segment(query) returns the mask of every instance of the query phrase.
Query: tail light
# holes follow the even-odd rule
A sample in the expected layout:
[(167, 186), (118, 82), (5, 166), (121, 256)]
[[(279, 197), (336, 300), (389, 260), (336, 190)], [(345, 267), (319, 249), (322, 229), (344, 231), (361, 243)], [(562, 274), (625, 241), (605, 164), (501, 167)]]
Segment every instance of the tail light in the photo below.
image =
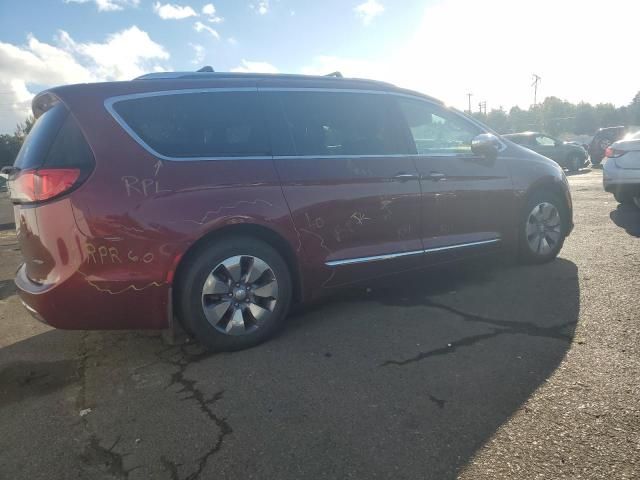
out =
[(625, 154), (627, 152), (622, 150), (617, 150), (611, 147), (607, 147), (605, 151), (605, 156), (608, 158), (616, 158), (621, 156)]
[(44, 169), (27, 170), (19, 172), (10, 181), (9, 188), (11, 196), (11, 200), (17, 203), (30, 203), (47, 201), (63, 194), (74, 188), (78, 184), (82, 174), (81, 170), (77, 168), (66, 168), (52, 169), (42, 168)]
[(89, 176), (93, 170), (95, 163), (93, 153), (73, 116), (62, 103), (58, 103), (42, 114), (27, 137), (20, 151), (13, 167), (9, 167), (8, 187), (12, 202), (18, 204), (30, 204), (44, 202), (55, 199), (79, 187)]

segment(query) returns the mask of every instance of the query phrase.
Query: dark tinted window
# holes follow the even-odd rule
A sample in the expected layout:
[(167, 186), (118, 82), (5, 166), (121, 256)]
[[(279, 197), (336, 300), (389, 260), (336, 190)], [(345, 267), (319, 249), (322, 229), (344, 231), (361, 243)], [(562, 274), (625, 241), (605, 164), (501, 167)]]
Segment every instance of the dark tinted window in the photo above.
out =
[(478, 127), (456, 114), (434, 104), (428, 102), (406, 98), (398, 98), (397, 101), (407, 123), (414, 141), (417, 154), (460, 154), (471, 153), (471, 143), (473, 138), (482, 132)]
[(279, 92), (272, 95), (272, 105), (281, 108), (283, 121), (286, 125), (294, 151), (278, 151), (277, 154), (286, 155), (290, 154), (327, 156), (356, 155), (381, 155), (402, 153), (401, 143), (394, 124), (387, 96), (378, 94), (330, 92)]
[(44, 167), (62, 167), (60, 168), (89, 166), (93, 164), (93, 155), (79, 127), (71, 114), (69, 114), (59, 131), (47, 155), (44, 163)]
[(146, 97), (118, 102), (114, 106), (115, 110), (141, 139), (155, 151), (168, 157), (215, 157), (270, 154), (264, 122), (257, 101), (257, 92), (207, 92)]
[(65, 119), (67, 115), (67, 109), (63, 104), (59, 103), (39, 117), (25, 141), (13, 165), (20, 169), (31, 169), (40, 167), (43, 163), (54, 139)]

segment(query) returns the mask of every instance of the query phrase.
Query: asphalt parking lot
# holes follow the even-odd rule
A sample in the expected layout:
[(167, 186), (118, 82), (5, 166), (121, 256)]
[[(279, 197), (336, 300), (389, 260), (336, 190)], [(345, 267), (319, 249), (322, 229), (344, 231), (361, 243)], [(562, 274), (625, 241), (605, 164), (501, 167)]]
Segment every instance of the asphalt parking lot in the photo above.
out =
[(576, 227), (557, 260), (544, 266), (520, 266), (491, 260), (443, 269), (355, 289), (293, 315), (286, 330), (271, 342), (244, 352), (207, 355), (195, 345), (167, 346), (155, 332), (73, 332), (52, 330), (30, 318), (21, 307), (11, 279), (20, 259), (5, 197), (0, 204), (0, 318), (0, 477), (16, 479), (149, 479), (324, 479), (357, 479), (640, 478), (640, 454), (640, 211), (620, 206), (602, 190), (600, 170), (571, 175)]

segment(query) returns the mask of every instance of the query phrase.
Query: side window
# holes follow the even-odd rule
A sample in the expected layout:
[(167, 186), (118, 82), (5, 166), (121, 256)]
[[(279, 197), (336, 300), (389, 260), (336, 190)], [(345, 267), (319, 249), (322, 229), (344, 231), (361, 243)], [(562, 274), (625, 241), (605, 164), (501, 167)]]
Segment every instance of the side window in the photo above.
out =
[(544, 136), (538, 136), (537, 138), (536, 136), (536, 141), (537, 145), (546, 147), (551, 146), (551, 147), (555, 146), (555, 141), (552, 139), (548, 137)]
[(196, 93), (173, 94), (145, 97), (121, 101), (114, 104), (114, 110), (135, 133), (151, 148), (162, 155), (181, 158), (202, 157), (251, 156), (270, 155), (266, 130), (257, 98), (257, 92), (206, 92)]
[(397, 127), (393, 121), (389, 101), (386, 95), (361, 93), (341, 92), (288, 91), (269, 94), (274, 105), (278, 105), (282, 113), (282, 120), (285, 124), (294, 150), (289, 152), (284, 148), (274, 154), (321, 156), (361, 155), (382, 155), (402, 153), (402, 140), (397, 133)]
[(478, 127), (452, 112), (433, 104), (423, 101), (404, 98), (399, 98), (397, 102), (410, 130), (418, 154), (466, 154), (471, 153), (471, 145), (473, 138), (482, 132)]

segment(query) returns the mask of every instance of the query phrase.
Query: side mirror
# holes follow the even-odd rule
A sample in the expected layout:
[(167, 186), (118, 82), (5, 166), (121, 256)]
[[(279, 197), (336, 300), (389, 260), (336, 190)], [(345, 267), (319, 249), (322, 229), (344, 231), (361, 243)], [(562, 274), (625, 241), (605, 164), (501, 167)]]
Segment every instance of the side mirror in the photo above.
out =
[(500, 151), (501, 143), (495, 135), (489, 133), (485, 133), (477, 136), (472, 140), (471, 149), (474, 154), (483, 156), (489, 159), (495, 159)]

